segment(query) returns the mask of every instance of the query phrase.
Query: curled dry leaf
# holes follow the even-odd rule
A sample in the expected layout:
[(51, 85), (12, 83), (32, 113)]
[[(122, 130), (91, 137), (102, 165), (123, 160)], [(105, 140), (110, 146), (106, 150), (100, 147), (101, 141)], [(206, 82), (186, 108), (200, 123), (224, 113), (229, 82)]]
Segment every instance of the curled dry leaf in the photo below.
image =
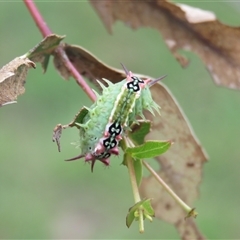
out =
[(29, 68), (35, 68), (35, 63), (31, 61), (27, 58), (25, 56), (21, 56), (16, 58), (4, 66), (0, 69), (0, 106), (2, 106), (16, 101), (18, 95), (19, 95), (23, 94), (25, 90), (24, 86), (27, 74)]
[(62, 40), (66, 36), (60, 36), (55, 34), (51, 34), (43, 39), (43, 40), (27, 53), (27, 57), (31, 60), (35, 62), (40, 62), (42, 66), (44, 72), (46, 72), (50, 56), (58, 45), (59, 45)]
[[(162, 166), (159, 173), (162, 177), (176, 192), (187, 204), (192, 204), (194, 200), (198, 197), (198, 189), (201, 179), (203, 163), (207, 160), (203, 150), (194, 135), (188, 123), (176, 101), (170, 92), (164, 85), (159, 83), (151, 87), (154, 100), (161, 106), (161, 113), (162, 117), (154, 117), (150, 114), (146, 112), (148, 118), (152, 121), (152, 132), (148, 135), (148, 139), (171, 139), (174, 143), (172, 147), (163, 155), (155, 160)], [(186, 237), (191, 233), (190, 237), (193, 236), (195, 237), (185, 239), (192, 239), (201, 236), (196, 226), (194, 221), (188, 219), (182, 223), (186, 215), (170, 196), (161, 187), (151, 176), (143, 180), (141, 191), (143, 195), (149, 198), (154, 198), (153, 202), (157, 217), (169, 222), (175, 225), (182, 237)], [(126, 77), (123, 71), (109, 67), (85, 50), (77, 46), (66, 45), (65, 50), (68, 57), (79, 72), (87, 77), (95, 83), (99, 87), (96, 79), (106, 78), (115, 83)], [(135, 74), (142, 78), (148, 78), (148, 76)], [(190, 220), (192, 224), (188, 224)]]
[(52, 141), (55, 142), (56, 142), (58, 149), (59, 153), (61, 150), (60, 140), (62, 132), (62, 131), (64, 128), (61, 124), (57, 124), (53, 131)]
[(34, 62), (40, 62), (45, 72), (47, 67), (50, 55), (64, 37), (65, 36), (60, 36), (53, 34), (43, 39), (40, 43), (35, 46), (34, 48), (24, 55), (16, 58), (0, 69), (0, 106), (15, 102), (18, 95), (23, 94), (25, 90), (24, 85), (27, 73), (29, 68), (31, 67), (35, 68), (36, 66)]
[[(67, 56), (79, 73), (84, 76), (94, 81), (97, 79), (101, 80), (102, 78), (111, 79), (109, 80), (114, 79), (115, 81), (119, 81), (125, 78), (125, 72), (111, 67), (105, 64), (98, 59), (92, 54), (85, 49), (79, 46), (75, 45), (71, 45), (65, 44), (63, 47), (65, 51)], [(54, 56), (54, 64), (56, 68), (62, 77), (67, 80), (70, 76), (69, 72), (62, 61), (56, 53)]]
[(117, 20), (123, 21), (129, 26), (135, 29), (141, 27), (151, 27), (159, 30), (169, 49), (183, 67), (187, 66), (188, 60), (181, 55), (178, 50), (182, 49), (196, 53), (201, 59), (210, 73), (216, 84), (235, 89), (240, 89), (240, 28), (228, 26), (216, 19), (214, 13), (196, 8), (183, 4), (175, 4), (165, 0), (140, 1), (130, 0), (126, 1), (118, 0), (113, 1), (109, 0), (103, 0), (99, 1), (89, 0), (107, 28), (111, 33), (112, 24)]

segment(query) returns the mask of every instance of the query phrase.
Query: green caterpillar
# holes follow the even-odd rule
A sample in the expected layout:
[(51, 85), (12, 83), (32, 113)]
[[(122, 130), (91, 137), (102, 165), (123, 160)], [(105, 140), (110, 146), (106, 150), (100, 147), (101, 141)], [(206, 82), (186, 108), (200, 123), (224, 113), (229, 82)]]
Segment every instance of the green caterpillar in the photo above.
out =
[(152, 98), (149, 87), (164, 77), (154, 80), (149, 80), (151, 79), (144, 80), (134, 75), (123, 66), (127, 77), (119, 83), (114, 84), (106, 79), (102, 79), (109, 85), (106, 88), (102, 83), (98, 81), (103, 91), (100, 97), (96, 92), (97, 100), (90, 108), (87, 108), (88, 112), (80, 125), (80, 141), (81, 155), (67, 160), (69, 161), (78, 159), (85, 157), (86, 162), (90, 161), (92, 171), (96, 160), (99, 160), (107, 166), (109, 165), (109, 159), (111, 154), (118, 155), (119, 153), (118, 144), (126, 130), (130, 128), (131, 124), (135, 121), (137, 116), (141, 116), (144, 120), (143, 110), (145, 109), (149, 110), (154, 115), (154, 108), (159, 114), (159, 106)]

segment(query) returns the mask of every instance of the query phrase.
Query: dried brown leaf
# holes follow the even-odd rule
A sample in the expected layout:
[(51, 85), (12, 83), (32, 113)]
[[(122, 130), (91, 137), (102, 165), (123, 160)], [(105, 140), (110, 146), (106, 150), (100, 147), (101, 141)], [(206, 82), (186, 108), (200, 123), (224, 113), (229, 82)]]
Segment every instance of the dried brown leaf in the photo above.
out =
[(4, 66), (0, 69), (0, 106), (2, 106), (16, 101), (17, 97), (18, 96), (24, 93), (25, 89), (24, 86), (27, 74), (29, 68), (35, 68), (35, 63), (31, 61), (25, 56), (21, 56), (16, 58)]
[[(109, 66), (105, 64), (98, 59), (92, 54), (85, 49), (79, 46), (75, 45), (71, 45), (65, 44), (64, 49), (69, 59), (81, 75), (85, 76), (91, 80), (95, 81), (97, 79), (107, 78), (108, 79), (114, 79), (115, 81), (119, 81), (126, 77), (124, 71), (120, 71)], [(54, 56), (54, 64), (56, 68), (62, 77), (67, 80), (70, 76), (69, 72), (62, 61), (56, 53)]]
[(196, 53), (201, 59), (210, 73), (216, 84), (235, 89), (240, 89), (240, 28), (228, 26), (216, 19), (214, 13), (196, 8), (183, 4), (175, 4), (165, 0), (138, 1), (132, 0), (125, 1), (119, 0), (112, 1), (110, 0), (103, 0), (99, 1), (89, 0), (99, 15), (108, 30), (111, 32), (111, 27), (116, 20), (122, 21), (134, 29), (141, 27), (151, 27), (160, 31), (168, 47), (175, 57), (184, 68), (189, 62), (177, 51), (182, 49)]
[[(201, 180), (203, 163), (207, 160), (204, 152), (193, 133), (181, 110), (176, 101), (170, 92), (163, 84), (155, 84), (151, 89), (154, 99), (161, 107), (161, 113), (162, 117), (154, 117), (150, 114), (146, 112), (148, 119), (153, 120), (152, 131), (148, 136), (148, 139), (170, 139), (174, 141), (173, 146), (161, 157), (156, 159), (161, 166), (161, 170), (159, 173), (162, 177), (184, 201), (191, 205), (198, 196), (198, 187)], [(187, 220), (186, 223), (191, 222), (189, 225), (181, 222), (186, 215), (169, 195), (152, 177), (144, 178), (141, 188), (142, 195), (146, 196), (149, 198), (154, 198), (153, 203), (157, 217), (162, 219), (175, 225), (183, 238), (188, 236), (194, 236), (197, 240), (201, 236), (195, 224), (192, 220)], [(85, 50), (77, 46), (66, 45), (65, 50), (70, 60), (80, 73), (84, 75), (94, 82), (99, 87), (96, 79), (106, 78), (115, 83), (126, 77), (123, 71), (109, 67)], [(148, 78), (147, 76), (137, 74), (139, 77)]]
[(45, 73), (47, 68), (50, 56), (53, 52), (57, 46), (59, 46), (60, 43), (65, 36), (61, 36), (54, 34), (52, 34), (46, 37), (32, 49), (27, 53), (27, 56), (28, 58), (36, 63), (37, 62), (41, 63), (43, 70)]
[(54, 50), (60, 43), (64, 36), (60, 36), (52, 34), (45, 38), (25, 55), (16, 58), (0, 69), (0, 106), (5, 105), (10, 103), (14, 103), (18, 95), (23, 94), (25, 90), (24, 85), (27, 73), (29, 68), (31, 67), (35, 68), (35, 62), (40, 62), (45, 72), (47, 67), (50, 55), (52, 54)]
[[(191, 206), (198, 197), (198, 187), (201, 181), (203, 164), (206, 160), (206, 155), (197, 140), (194, 134), (176, 101), (167, 88), (160, 84), (153, 86), (152, 91), (155, 101), (159, 103), (161, 107), (161, 118), (157, 118), (148, 113), (146, 113), (148, 119), (152, 120), (152, 131), (147, 135), (147, 139), (171, 139), (174, 143), (166, 153), (156, 158), (157, 161), (161, 170), (157, 172), (161, 177), (174, 191), (184, 202)], [(156, 217), (164, 220), (175, 225), (177, 228), (183, 239), (199, 239), (197, 235), (191, 238), (187, 238), (188, 233), (191, 232), (191, 235), (198, 232), (194, 221), (191, 220), (191, 225), (187, 224), (180, 223), (185, 218), (186, 214), (172, 198), (158, 183), (151, 175), (147, 178), (144, 178), (140, 187), (141, 195), (144, 197), (151, 197), (153, 198), (152, 202), (155, 212)]]
[(58, 149), (59, 153), (61, 150), (60, 140), (62, 132), (62, 131), (64, 128), (61, 124), (57, 124), (53, 131), (52, 141), (55, 142), (56, 142)]
[(206, 239), (201, 233), (198, 229), (193, 218), (189, 218), (186, 220), (182, 219), (175, 223), (175, 225), (178, 230), (179, 234), (183, 240), (204, 240)]

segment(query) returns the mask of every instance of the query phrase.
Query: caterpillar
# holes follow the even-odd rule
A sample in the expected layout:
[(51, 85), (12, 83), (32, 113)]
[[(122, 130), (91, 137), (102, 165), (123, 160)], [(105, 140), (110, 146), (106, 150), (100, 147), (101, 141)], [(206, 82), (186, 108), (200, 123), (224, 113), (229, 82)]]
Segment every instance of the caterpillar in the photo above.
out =
[(139, 116), (145, 119), (143, 112), (144, 108), (148, 110), (153, 114), (155, 109), (159, 113), (160, 106), (152, 99), (151, 93), (149, 88), (158, 81), (165, 77), (165, 76), (155, 80), (148, 79), (144, 80), (132, 74), (132, 72), (127, 70), (125, 66), (122, 65), (127, 78), (115, 84), (106, 79), (102, 79), (109, 86), (105, 87), (99, 80), (98, 82), (102, 89), (102, 96), (95, 92), (97, 99), (95, 103), (90, 108), (86, 108), (88, 112), (83, 119), (82, 123), (78, 124), (80, 128), (80, 142), (81, 154), (73, 158), (66, 160), (67, 161), (76, 160), (85, 157), (85, 162), (91, 162), (91, 169), (93, 172), (94, 165), (96, 160), (99, 160), (107, 166), (110, 164), (110, 156), (119, 154), (118, 144), (126, 130), (129, 130), (132, 123), (137, 121), (136, 117)]

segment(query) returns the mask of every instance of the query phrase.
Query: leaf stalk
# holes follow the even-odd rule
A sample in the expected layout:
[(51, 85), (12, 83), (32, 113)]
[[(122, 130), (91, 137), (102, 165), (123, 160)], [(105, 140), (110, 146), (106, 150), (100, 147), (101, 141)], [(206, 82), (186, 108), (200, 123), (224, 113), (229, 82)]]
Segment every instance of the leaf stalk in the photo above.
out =
[(155, 171), (146, 161), (142, 161), (143, 164), (147, 169), (153, 176), (162, 186), (173, 198), (182, 208), (184, 210), (188, 213), (187, 214), (186, 218), (191, 217), (191, 216), (195, 217), (197, 216), (197, 212), (195, 212), (194, 208), (189, 207), (182, 199), (178, 196), (177, 195), (163, 180)]

